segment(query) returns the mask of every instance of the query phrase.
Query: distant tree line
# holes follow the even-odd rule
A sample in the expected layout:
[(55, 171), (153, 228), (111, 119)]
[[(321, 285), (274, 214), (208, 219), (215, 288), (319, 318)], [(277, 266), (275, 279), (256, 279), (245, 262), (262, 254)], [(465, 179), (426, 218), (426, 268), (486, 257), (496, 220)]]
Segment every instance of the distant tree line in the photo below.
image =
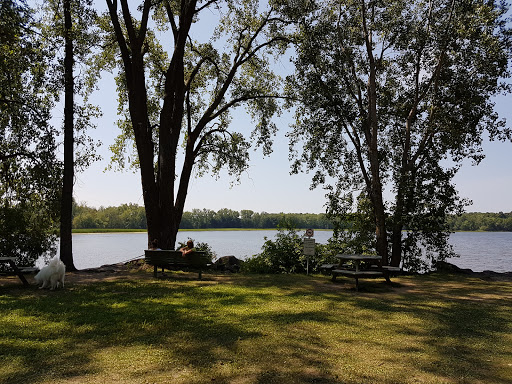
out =
[[(249, 210), (238, 211), (224, 208), (217, 211), (206, 209), (196, 209), (184, 212), (180, 227), (182, 229), (231, 228), (275, 228), (284, 221), (296, 228), (333, 229), (333, 224), (325, 214), (297, 213), (278, 213), (256, 212)], [(124, 204), (117, 207), (108, 207), (92, 208), (85, 205), (75, 205), (73, 211), (73, 228), (78, 229), (147, 229), (144, 207), (134, 204)], [(448, 220), (450, 230), (455, 231), (512, 231), (512, 213), (465, 213), (459, 216), (451, 215)], [(344, 228), (350, 227), (349, 223), (345, 223)]]
[[(217, 211), (206, 209), (196, 209), (184, 212), (179, 229), (233, 228), (275, 228), (284, 220), (297, 228), (331, 229), (334, 225), (327, 218), (325, 214), (293, 213), (284, 214), (280, 213), (255, 212), (251, 210), (244, 210), (238, 211), (224, 208)], [(85, 205), (74, 205), (73, 229), (147, 229), (144, 207), (133, 204), (124, 204), (117, 207), (108, 207), (92, 208)]]
[(454, 231), (512, 231), (512, 212), (508, 213), (498, 212), (500, 213), (465, 213), (459, 216), (449, 216), (448, 222), (450, 229)]
[(147, 229), (144, 207), (134, 204), (123, 204), (117, 207), (106, 207), (94, 208), (83, 205), (73, 205), (73, 229)]

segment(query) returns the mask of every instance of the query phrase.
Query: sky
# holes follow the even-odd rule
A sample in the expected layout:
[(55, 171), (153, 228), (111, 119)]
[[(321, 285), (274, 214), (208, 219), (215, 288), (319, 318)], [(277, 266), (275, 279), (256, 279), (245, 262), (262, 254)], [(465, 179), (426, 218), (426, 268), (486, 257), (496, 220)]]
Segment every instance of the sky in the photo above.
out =
[[(209, 175), (191, 181), (185, 207), (186, 211), (205, 208), (217, 211), (222, 208), (237, 210), (248, 209), (257, 212), (267, 212), (272, 213), (285, 212), (320, 213), (325, 212), (325, 191), (320, 188), (310, 191), (311, 174), (290, 175), (290, 163), (288, 159), (288, 144), (285, 134), (292, 120), (292, 113), (286, 113), (274, 120), (280, 130), (274, 140), (274, 151), (269, 157), (263, 157), (261, 150), (251, 151), (251, 159), (248, 171), (242, 175), (240, 184), (233, 184), (233, 178), (224, 173), (217, 179)], [(104, 115), (97, 122), (97, 128), (89, 132), (93, 139), (103, 142), (97, 153), (102, 156), (102, 160), (95, 163), (85, 171), (76, 175), (74, 194), (76, 201), (92, 207), (109, 206), (132, 203), (143, 205), (142, 193), (139, 172), (129, 171), (118, 172), (105, 170), (110, 160), (109, 147), (119, 132), (116, 125), (117, 99), (114, 82), (111, 76), (107, 76), (100, 82), (100, 91), (94, 94), (91, 102), (101, 107)], [(512, 212), (512, 143), (491, 142), (485, 141), (484, 146), (485, 159), (477, 166), (473, 166), (469, 160), (465, 162), (454, 180), (460, 195), (473, 201), (472, 205), (465, 209), (469, 212)], [(496, 98), (496, 109), (512, 126), (512, 96)], [(232, 122), (234, 128), (239, 124), (247, 124), (247, 118), (237, 117)], [(58, 119), (63, 113), (58, 109), (54, 116)], [(281, 65), (292, 65), (282, 62)]]

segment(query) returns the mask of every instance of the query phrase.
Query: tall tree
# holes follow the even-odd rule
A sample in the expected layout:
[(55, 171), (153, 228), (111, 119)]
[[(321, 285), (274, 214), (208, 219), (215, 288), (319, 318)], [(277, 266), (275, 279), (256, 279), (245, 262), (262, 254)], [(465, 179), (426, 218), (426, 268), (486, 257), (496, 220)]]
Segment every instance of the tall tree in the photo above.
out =
[(63, 184), (62, 187), (61, 208), (60, 231), (60, 258), (64, 263), (68, 271), (76, 270), (73, 259), (72, 246), (72, 216), (73, 194), (74, 170), (74, 87), (73, 64), (74, 57), (73, 50), (73, 35), (71, 8), (71, 0), (64, 0), (63, 4), (64, 18), (64, 38), (65, 46), (64, 69), (64, 156)]
[[(56, 82), (57, 89), (62, 90), (64, 94), (63, 150), (64, 154), (64, 165), (61, 190), (60, 219), (60, 258), (65, 263), (67, 270), (75, 270), (72, 249), (72, 227), (73, 189), (75, 168), (82, 169), (95, 159), (94, 146), (91, 140), (87, 135), (86, 130), (92, 127), (91, 119), (99, 115), (98, 109), (86, 102), (93, 85), (90, 80), (82, 76), (77, 76), (74, 72), (74, 66), (75, 60), (82, 64), (86, 63), (88, 58), (91, 54), (90, 50), (95, 44), (95, 34), (93, 28), (96, 14), (91, 7), (91, 0), (70, 0), (58, 1), (50, 0), (45, 5), (46, 22), (43, 28), (43, 34), (49, 48), (55, 51), (58, 58), (63, 47), (63, 60), (54, 61), (53, 71), (55, 78), (64, 79), (60, 82)], [(75, 95), (82, 97), (81, 104), (76, 102)], [(75, 79), (79, 81), (75, 87)]]
[[(270, 138), (275, 127), (270, 118), (279, 110), (276, 100), (280, 80), (269, 69), (269, 54), (284, 52), (287, 43), (279, 33), (288, 25), (282, 18), (276, 17), (272, 4), (267, 7), (256, 0), (231, 1), (163, 0), (144, 0), (139, 7), (140, 19), (136, 20), (127, 0), (107, 0), (111, 25), (105, 27), (110, 28), (119, 49), (122, 73), (118, 80), (121, 101), (126, 103), (127, 120), (121, 124), (124, 134), (115, 145), (117, 159), (123, 162), (124, 158), (119, 152), (126, 147), (126, 138), (133, 138), (136, 148), (136, 161), (140, 171), (147, 222), (149, 243), (156, 238), (162, 248), (173, 248), (182, 216), (190, 181), (194, 171), (200, 175), (209, 170), (217, 173), (225, 165), (234, 176), (247, 168), (249, 143), (241, 133), (229, 130), (231, 110), (243, 104), (247, 106), (256, 122), (256, 127), (252, 134), (263, 147), (266, 154), (270, 151)], [(200, 32), (204, 12), (210, 17), (213, 13), (221, 16), (211, 40), (205, 43), (196, 42), (191, 35), (192, 31)], [(156, 40), (157, 29), (170, 30), (169, 38), (163, 45), (168, 48), (170, 58)], [(156, 30), (149, 29), (151, 14)], [(113, 63), (115, 56), (110, 56), (108, 62)], [(224, 43), (228, 48), (221, 50)]]
[(13, 1), (7, 0), (0, 2), (0, 254), (19, 257), (21, 263), (28, 265), (34, 262), (39, 256), (54, 252), (56, 222), (58, 218), (58, 185), (61, 174), (61, 165), (56, 156), (57, 146), (55, 139), (57, 132), (48, 124), (51, 110), (54, 106), (55, 92), (49, 74), (51, 52), (44, 50), (33, 11), (22, 1)]
[[(330, 187), (331, 204), (350, 210), (354, 195), (362, 191), (371, 203), (376, 239), (376, 251), (387, 263), (414, 268), (425, 267), (417, 261), (423, 245), (431, 259), (444, 258), (452, 253), (447, 241), (448, 235), (447, 214), (459, 211), (466, 202), (459, 198), (452, 180), (463, 158), (471, 158), (477, 162), (482, 159), (481, 143), (485, 130), (493, 138), (510, 139), (510, 133), (494, 111), (492, 97), (511, 90), (501, 79), (510, 77), (508, 69), (511, 57), (510, 27), (505, 17), (507, 9), (504, 2), (443, 0), (439, 1), (393, 1), (336, 0), (310, 3), (312, 10), (300, 24), (298, 36), (300, 41), (296, 59), (296, 74), (291, 81), (303, 104), (298, 108), (297, 122), (291, 135), (292, 145), (305, 138), (306, 144), (294, 167), (298, 171), (302, 164), (318, 171), (314, 179), (315, 185), (324, 184), (327, 175), (335, 177), (336, 185)], [(384, 185), (394, 193), (395, 199), (386, 203), (382, 193)], [(392, 254), (388, 254), (388, 238), (391, 243)]]

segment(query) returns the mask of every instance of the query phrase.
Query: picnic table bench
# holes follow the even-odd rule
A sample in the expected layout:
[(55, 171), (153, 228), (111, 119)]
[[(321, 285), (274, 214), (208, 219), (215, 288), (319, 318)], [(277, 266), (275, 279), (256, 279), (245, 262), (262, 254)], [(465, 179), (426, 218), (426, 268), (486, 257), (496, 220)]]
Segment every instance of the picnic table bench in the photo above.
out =
[(193, 270), (198, 272), (198, 278), (201, 279), (203, 270), (207, 269), (208, 265), (210, 261), (205, 251), (195, 251), (184, 256), (181, 251), (169, 250), (145, 250), (145, 262), (150, 265), (154, 266), (154, 276), (157, 277), (157, 267), (161, 268), (163, 274), (164, 269), (173, 270)]
[[(340, 266), (336, 267), (331, 270), (332, 275), (332, 279), (334, 282), (338, 275), (355, 278), (357, 291), (359, 290), (359, 286), (358, 282), (359, 278), (365, 278), (384, 277), (389, 284), (390, 280), (390, 275), (395, 274), (400, 272), (400, 267), (384, 266), (381, 265), (382, 259), (380, 256), (366, 255), (348, 255), (340, 254), (335, 256), (340, 259)], [(361, 262), (374, 262), (377, 264), (369, 268), (361, 268)], [(349, 267), (345, 264), (342, 265), (343, 261), (349, 261), (353, 263), (353, 267)]]
[(29, 285), (29, 284), (24, 275), (24, 273), (32, 273), (38, 271), (38, 268), (30, 267), (19, 267), (16, 263), (16, 257), (0, 257), (0, 264), (9, 264), (10, 270), (0, 272), (5, 275), (17, 275), (24, 285)]

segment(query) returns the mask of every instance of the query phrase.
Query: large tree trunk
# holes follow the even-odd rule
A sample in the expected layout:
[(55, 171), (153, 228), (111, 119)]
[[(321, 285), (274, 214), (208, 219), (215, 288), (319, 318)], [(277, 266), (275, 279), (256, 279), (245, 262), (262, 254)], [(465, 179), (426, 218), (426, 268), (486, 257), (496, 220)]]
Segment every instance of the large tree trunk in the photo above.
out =
[(372, 188), (372, 199), (374, 207), (375, 220), (376, 228), (376, 248), (377, 254), (381, 256), (383, 265), (388, 265), (388, 245), (386, 223), (386, 217), (383, 199), (382, 194), (382, 187), (379, 181), (373, 183)]
[(372, 32), (368, 27), (367, 23), (366, 6), (364, 0), (361, 8), (362, 26), (364, 31), (366, 48), (368, 56), (369, 72), (367, 87), (368, 94), (367, 117), (367, 122), (368, 126), (366, 134), (366, 140), (368, 144), (368, 152), (370, 165), (371, 179), (371, 183), (369, 193), (373, 206), (376, 226), (376, 251), (382, 258), (382, 264), (388, 265), (388, 247), (385, 210), (382, 192), (382, 183), (380, 177), (380, 163), (378, 149), (379, 128), (377, 110), (377, 69), (375, 59), (373, 53)]
[(400, 265), (402, 257), (402, 232), (404, 225), (404, 218), (409, 212), (411, 208), (407, 202), (413, 200), (410, 195), (413, 191), (408, 187), (414, 179), (414, 172), (411, 172), (412, 164), (410, 164), (411, 140), (411, 127), (413, 119), (416, 113), (416, 109), (417, 97), (414, 106), (410, 111), (405, 124), (405, 137), (400, 168), (400, 173), (397, 182), (397, 193), (395, 199), (395, 208), (393, 217), (392, 232), (391, 239), (392, 243), (391, 266), (397, 267)]
[[(129, 30), (127, 34), (138, 37), (131, 39), (128, 46), (117, 18), (117, 3), (107, 2), (122, 54), (127, 81), (129, 108), (139, 160), (148, 233), (148, 248), (156, 240), (159, 247), (163, 249), (174, 249), (178, 230), (183, 211), (185, 198), (194, 160), (194, 153), (190, 152), (188, 144), (184, 168), (180, 176), (180, 189), (177, 195), (181, 197), (175, 204), (176, 155), (179, 144), (184, 112), (185, 89), (184, 72), (184, 55), (187, 36), (192, 22), (196, 4), (195, 0), (183, 1), (178, 28), (173, 30), (175, 41), (172, 59), (166, 73), (165, 92), (160, 118), (158, 142), (158, 165), (155, 171), (155, 158), (152, 128), (149, 121), (144, 66), (144, 31)], [(126, 2), (121, 1), (126, 20), (130, 18)], [(147, 0), (144, 5), (148, 5)]]
[(71, 34), (72, 30), (71, 9), (70, 0), (64, 0), (65, 43), (64, 75), (65, 87), (64, 129), (64, 165), (63, 184), (61, 202), (60, 239), (60, 258), (66, 266), (67, 271), (76, 270), (73, 259), (72, 246), (72, 202), (73, 190), (74, 168), (74, 133), (73, 112), (74, 104), (73, 100), (74, 92), (73, 65), (73, 43)]
[(377, 254), (381, 256), (383, 265), (388, 265), (388, 245), (386, 223), (386, 217), (382, 189), (382, 185), (380, 177), (380, 164), (378, 148), (378, 128), (377, 105), (376, 79), (375, 64), (371, 56), (370, 65), (370, 73), (368, 87), (368, 93), (369, 97), (368, 104), (368, 117), (369, 131), (367, 135), (367, 140), (369, 143), (369, 157), (371, 177), (370, 196), (374, 211), (376, 230), (376, 248)]
[(393, 216), (392, 233), (391, 237), (392, 247), (392, 251), (390, 265), (396, 267), (400, 265), (402, 253), (402, 234), (403, 226), (404, 204), (404, 196), (403, 187), (399, 186), (395, 202), (395, 208)]

